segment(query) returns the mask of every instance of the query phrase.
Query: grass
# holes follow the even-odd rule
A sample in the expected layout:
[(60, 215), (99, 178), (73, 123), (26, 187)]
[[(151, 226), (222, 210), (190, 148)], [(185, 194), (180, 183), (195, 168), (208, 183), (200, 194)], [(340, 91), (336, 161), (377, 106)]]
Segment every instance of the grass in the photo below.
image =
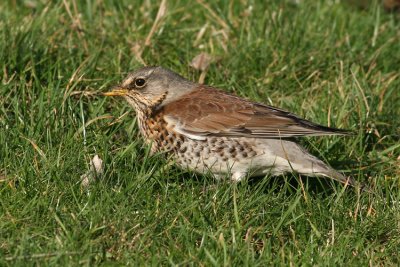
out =
[[(35, 265), (252, 265), (399, 265), (400, 229), (400, 145), (400, 78), (399, 74), (400, 50), (399, 14), (385, 12), (377, 2), (362, 9), (342, 1), (272, 1), (261, 4), (254, 1), (222, 1), (213, 4), (200, 1), (170, 1), (165, 13), (154, 25), (160, 3), (121, 1), (33, 1), (2, 1), (0, 5), (0, 253), (0, 266)], [(199, 176), (187, 171), (167, 167), (162, 155), (151, 156), (139, 136), (133, 110), (120, 99), (107, 99), (99, 94), (119, 82), (126, 73), (146, 63), (170, 68), (190, 79), (197, 80), (201, 74), (188, 65), (200, 52), (208, 52), (214, 59), (208, 70), (205, 82), (254, 100), (285, 108), (317, 123), (354, 130), (355, 136), (302, 139), (303, 144), (316, 155), (324, 159), (336, 168), (371, 186), (373, 194), (356, 192), (331, 181), (290, 175), (253, 180), (236, 184), (214, 181), (211, 176)], [(105, 161), (105, 175), (85, 189), (81, 187), (80, 176), (88, 170), (90, 160), (96, 153)], [(149, 46), (143, 45), (149, 37)]]

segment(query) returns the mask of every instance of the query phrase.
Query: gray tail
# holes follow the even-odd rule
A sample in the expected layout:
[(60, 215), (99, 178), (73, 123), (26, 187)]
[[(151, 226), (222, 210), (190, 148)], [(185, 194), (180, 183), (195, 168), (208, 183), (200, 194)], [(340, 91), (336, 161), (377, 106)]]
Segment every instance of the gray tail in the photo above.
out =
[[(303, 164), (305, 172), (302, 172), (302, 168), (301, 170), (295, 170), (301, 174), (312, 176), (322, 176), (330, 178), (343, 184), (351, 186), (355, 188), (359, 188), (363, 191), (369, 191), (364, 185), (358, 182), (349, 176), (345, 176), (327, 165), (322, 161), (314, 156), (310, 154), (301, 147), (299, 147), (303, 153), (303, 157), (307, 159)], [(310, 172), (311, 169), (311, 174)]]
[(355, 180), (351, 177), (349, 176), (345, 176), (337, 171), (328, 166), (324, 163), (321, 161), (323, 165), (321, 169), (323, 169), (322, 170), (315, 173), (316, 176), (322, 176), (330, 178), (341, 183), (345, 185), (348, 185), (354, 188), (359, 189), (364, 192), (372, 192), (371, 189), (366, 186), (366, 185)]
[(355, 181), (352, 177), (348, 176), (347, 177), (335, 170), (329, 167), (324, 164), (325, 166), (326, 171), (324, 171), (316, 174), (321, 174), (319, 175), (324, 176), (332, 179), (346, 185), (346, 184), (351, 186), (356, 187), (360, 184), (359, 183)]

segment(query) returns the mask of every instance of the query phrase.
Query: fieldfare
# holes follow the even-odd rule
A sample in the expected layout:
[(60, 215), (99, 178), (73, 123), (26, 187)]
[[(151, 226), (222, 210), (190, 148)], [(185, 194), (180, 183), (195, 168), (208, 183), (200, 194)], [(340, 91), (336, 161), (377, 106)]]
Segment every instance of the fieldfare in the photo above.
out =
[(174, 160), (179, 167), (191, 169), (199, 173), (211, 172), (216, 178), (230, 177), (231, 181), (239, 181), (245, 177), (268, 175), (280, 175), (290, 172), (294, 172), (308, 176), (320, 176), (329, 177), (342, 183), (354, 184), (353, 180), (342, 175), (308, 152), (294, 141), (294, 137), (307, 136), (338, 135), (346, 135), (347, 131), (322, 126), (301, 118), (287, 111), (267, 105), (246, 100), (213, 87), (192, 82), (169, 70), (161, 67), (144, 67), (129, 74), (121, 84), (104, 95), (111, 96), (123, 96), (136, 111), (140, 132), (144, 139), (151, 147), (152, 152), (164, 152)]

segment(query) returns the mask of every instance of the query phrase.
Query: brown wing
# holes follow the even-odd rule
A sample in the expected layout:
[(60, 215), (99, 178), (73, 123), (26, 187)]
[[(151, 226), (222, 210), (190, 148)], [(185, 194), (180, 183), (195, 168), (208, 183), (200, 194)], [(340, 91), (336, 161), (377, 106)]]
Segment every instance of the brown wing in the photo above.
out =
[(199, 87), (199, 88), (175, 101), (163, 106), (164, 118), (170, 126), (174, 127), (175, 131), (188, 136), (194, 139), (203, 139), (207, 136), (255, 137), (260, 138), (284, 138), (300, 136), (336, 135), (341, 134), (347, 134), (348, 132), (342, 130), (321, 126), (300, 118), (295, 115), (283, 110), (262, 104), (251, 102), (210, 87)]

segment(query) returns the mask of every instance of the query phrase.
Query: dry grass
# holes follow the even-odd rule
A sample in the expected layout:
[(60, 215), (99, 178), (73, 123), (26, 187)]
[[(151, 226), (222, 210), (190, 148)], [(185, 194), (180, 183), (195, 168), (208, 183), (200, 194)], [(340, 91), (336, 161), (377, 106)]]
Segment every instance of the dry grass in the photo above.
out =
[[(157, 5), (148, 1), (138, 3), (130, 1), (32, 1), (23, 2), (10, 1), (0, 3), (0, 81), (0, 265), (193, 265), (399, 265), (398, 248), (400, 244), (399, 169), (400, 102), (398, 64), (400, 60), (399, 14), (385, 12), (380, 4), (370, 4), (364, 9), (336, 1), (268, 1), (264, 3), (225, 1), (214, 3), (203, 1), (163, 1)], [(332, 137), (302, 140), (307, 147), (335, 167), (370, 185), (374, 194), (354, 192), (327, 180), (290, 176), (252, 180), (236, 185), (215, 181), (209, 176), (200, 176), (168, 166), (161, 155), (151, 156), (138, 135), (134, 112), (125, 103), (103, 98), (100, 93), (117, 83), (125, 73), (144, 64), (166, 66), (193, 80), (204, 79), (205, 83), (215, 85), (249, 98), (284, 108), (319, 123), (353, 130), (356, 136), (348, 138)], [(80, 177), (85, 174), (94, 155), (99, 155), (105, 166), (103, 178), (83, 189)], [(208, 67), (195, 69), (189, 65), (202, 52), (211, 58)]]

